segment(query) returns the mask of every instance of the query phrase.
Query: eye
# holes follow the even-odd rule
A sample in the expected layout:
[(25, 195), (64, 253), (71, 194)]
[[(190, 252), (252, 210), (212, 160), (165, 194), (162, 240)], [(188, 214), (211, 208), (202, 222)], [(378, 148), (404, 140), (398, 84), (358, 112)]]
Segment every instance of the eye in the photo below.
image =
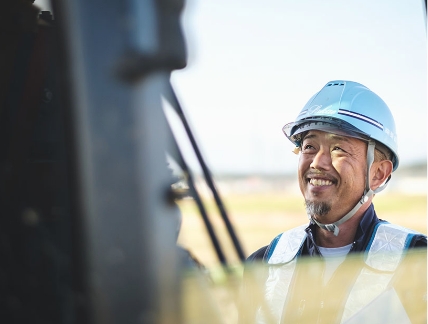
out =
[(308, 153), (314, 151), (315, 149), (312, 145), (308, 144), (304, 144), (303, 146), (302, 144), (302, 153)]
[(342, 148), (338, 146), (334, 146), (332, 151), (341, 151), (346, 153), (346, 151)]

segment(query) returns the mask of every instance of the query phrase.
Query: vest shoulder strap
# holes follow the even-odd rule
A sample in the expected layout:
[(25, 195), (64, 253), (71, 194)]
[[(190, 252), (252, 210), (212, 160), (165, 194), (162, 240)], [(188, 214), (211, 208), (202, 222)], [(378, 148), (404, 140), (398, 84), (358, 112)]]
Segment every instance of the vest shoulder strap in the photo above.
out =
[(269, 264), (274, 264), (287, 263), (294, 259), (298, 253), (302, 245), (305, 240), (307, 235), (305, 231), (306, 225), (301, 225), (301, 226), (294, 228), (283, 233), (277, 236), (271, 243), (268, 248), (267, 255), (266, 259)]
[(385, 222), (381, 222), (375, 226), (375, 227), (370, 241), (366, 248), (366, 254), (365, 263), (369, 266), (377, 270), (384, 271), (394, 271), (400, 263), (405, 252), (409, 247), (413, 237), (419, 233), (403, 227)]

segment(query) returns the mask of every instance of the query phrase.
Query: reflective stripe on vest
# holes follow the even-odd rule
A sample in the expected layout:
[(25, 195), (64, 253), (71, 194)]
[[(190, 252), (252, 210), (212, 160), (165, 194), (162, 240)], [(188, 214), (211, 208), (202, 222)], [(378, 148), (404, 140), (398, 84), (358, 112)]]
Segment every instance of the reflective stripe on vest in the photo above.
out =
[[(272, 246), (273, 251), (269, 251), (271, 254), (268, 260), (268, 264), (284, 264), (277, 267), (269, 267), (269, 275), (265, 285), (265, 299), (269, 308), (269, 311), (274, 319), (280, 320), (284, 303), (296, 264), (296, 257), (300, 248), (305, 240), (307, 235), (305, 231), (307, 225), (303, 225), (283, 233), (278, 240), (276, 245)], [(263, 310), (258, 309), (256, 317), (256, 323), (266, 323), (265, 317), (263, 315)]]
[[(373, 300), (387, 288), (395, 270), (401, 261), (404, 251), (408, 248), (412, 238), (417, 233), (408, 229), (384, 222), (376, 225), (369, 244), (366, 249), (367, 254), (365, 262), (368, 266), (362, 269), (348, 297), (342, 318), (342, 322), (346, 321)], [(265, 285), (265, 300), (274, 319), (279, 323), (282, 315), (284, 303), (286, 298), (296, 265), (296, 257), (307, 236), (305, 229), (308, 225), (302, 225), (283, 233), (271, 252), (268, 260), (269, 268), (269, 275)], [(265, 323), (263, 312), (258, 309), (256, 323)]]
[(387, 223), (379, 223), (375, 228), (371, 240), (366, 249), (367, 255), (365, 262), (368, 266), (362, 269), (348, 297), (344, 310), (342, 318), (342, 323), (349, 319), (374, 300), (383, 292), (387, 289), (395, 271), (402, 259), (405, 250), (408, 249), (411, 240), (416, 232), (404, 228), (399, 226)]

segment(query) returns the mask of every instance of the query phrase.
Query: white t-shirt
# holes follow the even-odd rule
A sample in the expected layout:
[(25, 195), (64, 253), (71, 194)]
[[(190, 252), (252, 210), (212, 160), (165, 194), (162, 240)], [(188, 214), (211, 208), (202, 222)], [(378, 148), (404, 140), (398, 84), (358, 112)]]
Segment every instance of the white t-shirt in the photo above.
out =
[(344, 261), (352, 246), (351, 244), (345, 246), (336, 248), (332, 248), (318, 247), (321, 253), (325, 260), (325, 265), (324, 278), (323, 282), (325, 286), (326, 285), (335, 271), (342, 262)]

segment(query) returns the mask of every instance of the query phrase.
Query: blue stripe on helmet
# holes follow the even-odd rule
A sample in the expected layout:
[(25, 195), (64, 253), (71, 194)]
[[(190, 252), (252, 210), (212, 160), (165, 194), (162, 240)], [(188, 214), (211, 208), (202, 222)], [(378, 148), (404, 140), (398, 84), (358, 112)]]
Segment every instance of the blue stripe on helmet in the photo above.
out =
[(384, 129), (383, 125), (375, 120), (368, 117), (364, 115), (353, 112), (348, 110), (340, 109), (339, 108), (338, 114), (349, 116), (369, 123), (382, 130)]

